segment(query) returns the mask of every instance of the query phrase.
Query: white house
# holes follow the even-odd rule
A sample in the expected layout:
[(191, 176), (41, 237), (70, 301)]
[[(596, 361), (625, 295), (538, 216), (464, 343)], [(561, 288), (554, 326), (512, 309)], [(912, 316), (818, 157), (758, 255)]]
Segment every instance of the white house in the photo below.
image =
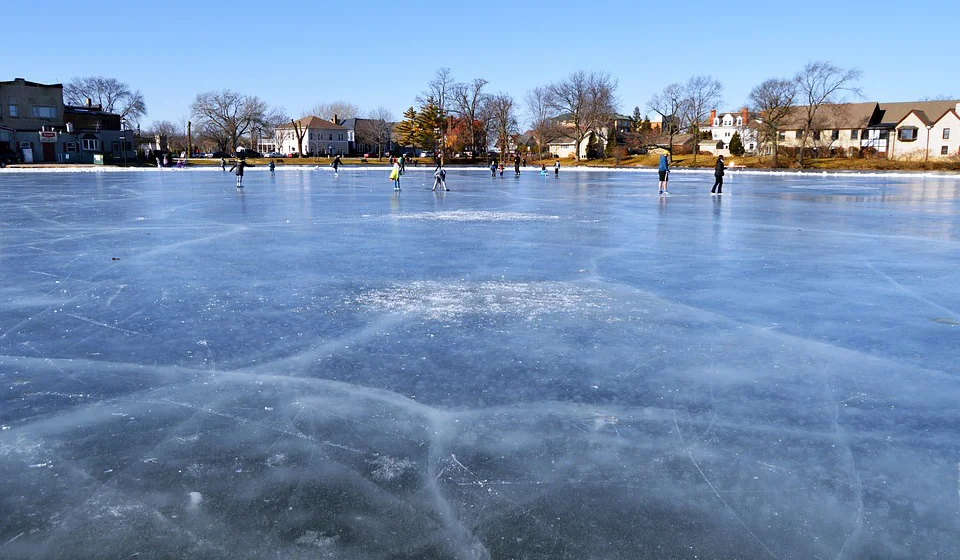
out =
[(757, 146), (756, 122), (751, 123), (751, 117), (747, 108), (743, 108), (738, 112), (719, 113), (712, 109), (709, 120), (700, 127), (701, 132), (711, 132), (711, 139), (699, 141), (699, 150), (717, 155), (730, 156), (729, 144), (734, 134), (739, 132), (744, 149), (748, 153), (756, 152)]
[(960, 108), (960, 102), (953, 108), (948, 109), (941, 115), (931, 115), (920, 109), (913, 109), (896, 124), (896, 131), (890, 144), (889, 155), (890, 159), (926, 160), (950, 157), (960, 157)]
[(338, 154), (345, 155), (349, 153), (349, 143), (346, 128), (315, 116), (309, 116), (300, 119), (294, 123), (283, 125), (276, 128), (276, 142), (281, 152), (287, 154), (292, 153), (299, 154), (302, 148), (298, 145), (297, 128), (303, 136), (302, 146), (303, 154), (312, 156)]

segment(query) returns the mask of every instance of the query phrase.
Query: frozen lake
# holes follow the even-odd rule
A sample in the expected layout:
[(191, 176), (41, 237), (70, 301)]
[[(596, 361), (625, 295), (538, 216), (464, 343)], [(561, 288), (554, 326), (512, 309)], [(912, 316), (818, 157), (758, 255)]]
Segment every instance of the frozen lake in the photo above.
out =
[(449, 193), (432, 193), (430, 169), (410, 169), (396, 195), (384, 169), (328, 171), (253, 168), (241, 193), (220, 170), (0, 174), (0, 558), (672, 559), (956, 559), (960, 535), (960, 176), (741, 174), (727, 177), (724, 197), (711, 197), (708, 173), (673, 173), (670, 197), (657, 198), (655, 172), (561, 172), (559, 180), (532, 170), (494, 180), (483, 170), (448, 170)]

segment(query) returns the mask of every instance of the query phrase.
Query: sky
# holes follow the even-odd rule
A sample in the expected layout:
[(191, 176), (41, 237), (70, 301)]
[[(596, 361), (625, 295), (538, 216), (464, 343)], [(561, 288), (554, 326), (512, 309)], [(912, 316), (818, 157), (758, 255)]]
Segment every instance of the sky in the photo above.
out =
[(955, 1), (915, 0), (909, 3), (807, 0), (803, 2), (652, 2), (623, 0), (439, 2), (299, 2), (232, 1), (100, 2), (96, 10), (80, 10), (75, 2), (47, 0), (41, 10), (35, 2), (10, 2), (4, 7), (6, 56), (0, 57), (0, 80), (24, 79), (42, 83), (66, 83), (73, 77), (98, 75), (116, 78), (143, 92), (148, 110), (143, 126), (155, 120), (186, 121), (193, 98), (200, 92), (229, 89), (258, 97), (296, 118), (318, 102), (349, 101), (367, 112), (383, 105), (399, 119), (440, 67), (449, 67), (456, 80), (488, 79), (488, 93), (507, 92), (522, 106), (527, 90), (563, 79), (579, 69), (607, 72), (617, 80), (620, 111), (629, 115), (637, 105), (647, 114), (646, 103), (668, 84), (699, 75), (711, 75), (724, 85), (722, 111), (743, 107), (752, 88), (767, 78), (792, 76), (811, 60), (827, 60), (840, 67), (861, 69), (864, 101), (910, 101), (939, 96), (960, 97), (960, 73), (953, 69)]

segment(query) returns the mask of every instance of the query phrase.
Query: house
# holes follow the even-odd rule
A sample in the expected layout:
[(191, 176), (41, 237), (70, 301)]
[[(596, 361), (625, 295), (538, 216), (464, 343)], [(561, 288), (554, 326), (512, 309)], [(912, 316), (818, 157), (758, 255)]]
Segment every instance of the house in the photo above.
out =
[[(924, 109), (912, 109), (897, 122), (894, 128), (895, 133), (890, 135), (889, 159), (927, 160), (953, 156), (960, 157), (960, 115), (960, 102), (951, 107), (947, 108), (941, 115), (927, 113)], [(943, 107), (928, 107), (927, 109), (939, 110)]]
[(550, 154), (558, 158), (569, 158), (574, 157), (576, 150), (576, 138), (567, 133), (561, 133), (548, 142), (547, 146)]
[[(890, 159), (932, 159), (955, 156), (960, 148), (955, 137), (958, 124), (956, 119), (960, 111), (960, 100), (883, 103), (872, 102), (825, 105), (820, 108), (807, 139), (806, 149), (816, 155), (828, 155), (841, 153), (849, 155), (874, 155)], [(789, 122), (779, 130), (778, 142), (782, 149), (796, 151), (801, 144), (804, 132), (806, 107), (795, 107)]]
[(374, 119), (350, 118), (337, 123), (347, 130), (348, 152), (351, 156), (379, 153), (375, 139), (380, 131), (384, 136), (382, 148), (382, 153), (387, 154), (393, 149), (392, 132), (393, 124)]
[(301, 153), (301, 147), (298, 142), (297, 129), (302, 135), (302, 150), (304, 155), (316, 156), (320, 155), (327, 156), (335, 154), (344, 155), (349, 154), (349, 143), (347, 139), (347, 129), (335, 123), (313, 116), (307, 116), (296, 121), (296, 127), (294, 123), (278, 126), (275, 131), (277, 145), (282, 153), (290, 153), (297, 154)]
[(710, 139), (701, 140), (698, 147), (699, 151), (712, 153), (714, 155), (730, 156), (729, 144), (734, 135), (738, 133), (745, 151), (750, 154), (757, 150), (757, 124), (756, 117), (751, 115), (746, 107), (745, 107), (735, 112), (718, 113), (715, 109), (711, 111), (709, 119), (701, 124), (700, 132), (710, 132)]
[(80, 107), (63, 105), (63, 84), (42, 84), (19, 78), (11, 81), (0, 82), (0, 151), (15, 151), (24, 162), (69, 162), (88, 163), (110, 161), (135, 160), (133, 130), (125, 130), (120, 115), (108, 113), (90, 103)]

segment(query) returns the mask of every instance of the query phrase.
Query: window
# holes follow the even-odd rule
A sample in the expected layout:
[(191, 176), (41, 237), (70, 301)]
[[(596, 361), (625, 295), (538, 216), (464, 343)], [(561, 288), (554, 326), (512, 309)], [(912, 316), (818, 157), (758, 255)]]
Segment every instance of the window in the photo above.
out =
[(798, 130), (797, 132), (796, 130), (796, 138), (798, 139), (802, 139), (803, 137), (803, 132), (802, 130)]
[(720, 121), (721, 120), (717, 117), (713, 119), (713, 126), (719, 126)]
[(329, 140), (333, 141), (333, 135), (331, 132), (329, 135)]
[(742, 117), (737, 117), (737, 118), (736, 122), (738, 127), (743, 125), (743, 122)]
[(917, 135), (918, 127), (903, 127), (898, 129), (898, 133), (897, 140), (904, 142), (912, 142), (917, 140)]
[(8, 108), (8, 112), (10, 117), (14, 117), (15, 118), (19, 116), (18, 111), (18, 105), (14, 104), (10, 104)]
[(819, 130), (815, 130), (812, 135), (814, 140), (816, 141), (820, 140), (820, 132)]
[(115, 154), (116, 153), (121, 151), (121, 147), (120, 142), (115, 141), (113, 142), (112, 143), (112, 150)]
[(100, 148), (100, 144), (99, 140), (95, 139), (83, 139), (82, 144), (83, 150), (88, 151), (98, 151)]
[(946, 140), (950, 139), (950, 128), (944, 128), (943, 131), (942, 139)]
[(339, 141), (343, 141), (343, 133), (339, 133), (338, 135), (338, 139)]
[(784, 141), (786, 137), (786, 133), (784, 132), (779, 132), (778, 135), (778, 140), (780, 141)]
[(851, 130), (850, 135), (851, 140), (857, 140), (859, 135), (859, 130), (858, 130), (854, 129), (856, 130)]
[(57, 117), (57, 112), (56, 107), (48, 106), (32, 106), (32, 117), (37, 118), (53, 119)]
[(949, 153), (949, 147), (947, 146), (942, 146), (941, 149), (941, 155), (948, 155)]
[(839, 130), (833, 130), (831, 133), (831, 139), (834, 140), (838, 140), (839, 138)]
[(73, 153), (77, 152), (77, 143), (75, 142), (65, 142), (64, 145), (64, 152), (69, 153)]

